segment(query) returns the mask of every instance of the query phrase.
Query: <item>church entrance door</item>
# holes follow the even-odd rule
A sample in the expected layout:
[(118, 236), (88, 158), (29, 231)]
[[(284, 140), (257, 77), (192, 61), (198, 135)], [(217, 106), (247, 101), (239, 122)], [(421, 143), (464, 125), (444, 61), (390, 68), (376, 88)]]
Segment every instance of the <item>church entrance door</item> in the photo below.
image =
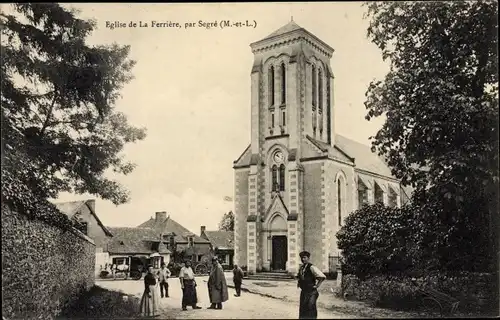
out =
[(286, 270), (287, 254), (287, 236), (272, 236), (272, 269), (276, 271), (281, 270)]

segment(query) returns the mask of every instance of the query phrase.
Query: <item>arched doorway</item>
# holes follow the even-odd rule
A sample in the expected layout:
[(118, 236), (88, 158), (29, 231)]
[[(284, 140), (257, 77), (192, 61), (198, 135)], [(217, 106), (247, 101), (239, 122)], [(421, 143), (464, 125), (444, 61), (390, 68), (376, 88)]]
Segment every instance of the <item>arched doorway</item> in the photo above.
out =
[(271, 241), (271, 270), (276, 271), (282, 271), (286, 270), (286, 266), (288, 257), (287, 234), (287, 224), (284, 218), (279, 214), (275, 214), (271, 220), (269, 225)]

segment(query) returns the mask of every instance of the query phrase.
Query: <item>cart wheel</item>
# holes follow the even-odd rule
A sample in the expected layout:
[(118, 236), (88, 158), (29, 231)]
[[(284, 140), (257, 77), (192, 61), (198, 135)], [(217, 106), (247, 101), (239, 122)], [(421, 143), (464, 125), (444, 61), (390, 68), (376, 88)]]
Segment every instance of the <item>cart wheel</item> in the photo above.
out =
[(142, 276), (142, 273), (139, 271), (135, 270), (130, 272), (130, 277), (134, 280), (140, 280)]
[(198, 265), (195, 269), (195, 272), (196, 274), (200, 274), (204, 275), (208, 273), (208, 270), (206, 266), (202, 264)]

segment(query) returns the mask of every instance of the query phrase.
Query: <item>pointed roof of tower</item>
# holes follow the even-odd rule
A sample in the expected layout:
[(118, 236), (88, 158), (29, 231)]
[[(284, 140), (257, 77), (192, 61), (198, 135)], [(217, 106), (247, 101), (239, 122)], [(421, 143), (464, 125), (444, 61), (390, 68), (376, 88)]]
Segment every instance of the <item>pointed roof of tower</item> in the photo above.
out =
[(313, 34), (304, 28), (300, 26), (294, 21), (292, 16), (292, 19), (286, 24), (262, 39), (252, 43), (251, 44), (252, 49), (262, 46), (267, 46), (276, 40), (279, 40), (281, 36), (292, 34), (296, 34), (305, 35), (315, 40), (322, 49), (327, 56), (331, 56), (334, 51), (330, 46)]
[(298, 30), (303, 29), (302, 27), (301, 27), (292, 20), (289, 23), (283, 26), (272, 33), (270, 34), (266, 37), (260, 40), (263, 40), (275, 37), (281, 35)]

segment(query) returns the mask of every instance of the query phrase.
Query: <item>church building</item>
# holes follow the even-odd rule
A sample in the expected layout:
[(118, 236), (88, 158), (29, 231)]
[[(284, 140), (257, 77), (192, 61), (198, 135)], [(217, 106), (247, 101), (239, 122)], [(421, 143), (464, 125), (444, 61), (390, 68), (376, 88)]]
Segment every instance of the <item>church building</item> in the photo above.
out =
[(303, 249), (311, 252), (311, 261), (325, 273), (336, 269), (339, 253), (335, 234), (339, 230), (348, 214), (366, 204), (379, 201), (389, 206), (400, 206), (406, 199), (406, 195), (386, 164), (369, 147), (335, 133), (334, 76), (330, 63), (334, 49), (311, 33), (298, 25), (293, 20), (265, 38), (250, 45), (255, 58), (251, 72), (251, 143), (234, 163), (235, 177), (235, 217), (234, 262), (241, 266), (246, 266), (249, 273), (276, 271), (296, 273), (300, 264), (299, 254)]

